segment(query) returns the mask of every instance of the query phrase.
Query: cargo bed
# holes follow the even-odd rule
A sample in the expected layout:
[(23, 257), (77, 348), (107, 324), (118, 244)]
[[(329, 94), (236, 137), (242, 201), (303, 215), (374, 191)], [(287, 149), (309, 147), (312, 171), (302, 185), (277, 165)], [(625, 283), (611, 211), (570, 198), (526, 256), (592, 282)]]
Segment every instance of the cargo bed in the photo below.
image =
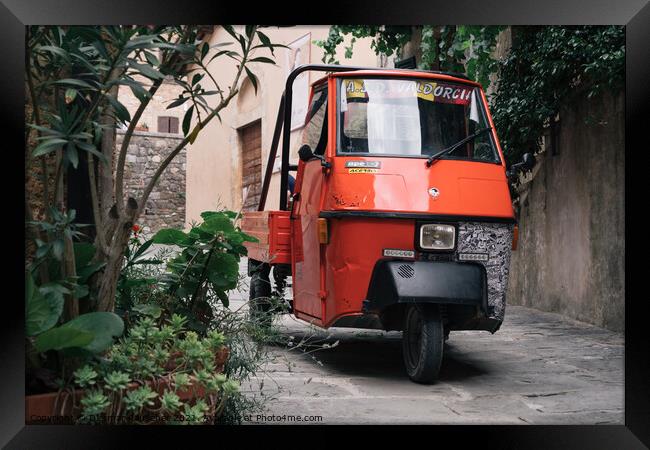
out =
[(246, 242), (244, 244), (248, 250), (248, 257), (255, 260), (265, 262), (272, 264), (291, 264), (291, 250), (290, 227), (289, 211), (247, 211), (242, 214), (241, 228), (243, 232), (257, 238), (260, 241), (256, 243)]

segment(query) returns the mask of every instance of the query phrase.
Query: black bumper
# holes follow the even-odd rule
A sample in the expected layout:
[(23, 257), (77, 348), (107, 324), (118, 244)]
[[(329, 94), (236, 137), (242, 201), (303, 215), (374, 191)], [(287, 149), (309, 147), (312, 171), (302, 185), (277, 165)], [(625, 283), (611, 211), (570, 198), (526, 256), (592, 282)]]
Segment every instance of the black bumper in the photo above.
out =
[(479, 264), (444, 261), (416, 261), (394, 260), (379, 260), (375, 265), (363, 309), (364, 313), (379, 314), (388, 306), (398, 303), (429, 303), (467, 305), (479, 306), (483, 312), (487, 312), (487, 286), (485, 269)]

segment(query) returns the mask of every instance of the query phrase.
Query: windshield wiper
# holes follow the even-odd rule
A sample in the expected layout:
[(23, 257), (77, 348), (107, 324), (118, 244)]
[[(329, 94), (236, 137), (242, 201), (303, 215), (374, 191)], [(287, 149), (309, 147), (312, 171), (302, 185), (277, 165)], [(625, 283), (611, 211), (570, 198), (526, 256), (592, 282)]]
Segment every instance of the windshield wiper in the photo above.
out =
[(492, 127), (487, 127), (476, 132), (470, 135), (447, 148), (444, 149), (434, 154), (429, 157), (426, 163), (427, 167), (430, 167), (433, 163), (433, 161), (438, 159), (445, 154), (451, 152), (464, 144), (473, 140), (477, 137), (483, 134), (492, 129)]

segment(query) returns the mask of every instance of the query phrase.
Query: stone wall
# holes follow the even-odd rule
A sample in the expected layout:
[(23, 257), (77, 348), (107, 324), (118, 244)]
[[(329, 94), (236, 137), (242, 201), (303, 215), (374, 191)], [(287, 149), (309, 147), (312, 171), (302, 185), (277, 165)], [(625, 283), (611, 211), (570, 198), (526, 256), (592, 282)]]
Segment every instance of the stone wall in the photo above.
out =
[[(156, 186), (153, 190), (145, 207), (144, 213), (139, 220), (139, 225), (143, 227), (143, 232), (147, 235), (167, 227), (183, 228), (185, 223), (186, 161), (186, 150), (184, 149), (176, 157), (163, 173)], [(129, 195), (135, 197), (141, 195), (146, 185), (161, 162), (182, 139), (182, 135), (177, 135), (161, 133), (135, 132), (129, 144), (126, 161), (125, 176), (125, 192)], [(119, 148), (123, 140), (124, 133), (118, 130), (116, 134), (116, 148)]]
[(617, 331), (624, 330), (625, 267), (624, 240), (625, 223), (624, 206), (625, 199), (624, 186), (624, 97), (622, 93), (616, 96), (607, 94), (589, 99), (582, 95), (560, 114), (559, 144), (556, 155), (549, 147), (539, 157), (533, 180), (524, 186), (519, 217), (519, 249), (513, 253), (508, 296), (508, 302), (532, 307), (561, 314)]

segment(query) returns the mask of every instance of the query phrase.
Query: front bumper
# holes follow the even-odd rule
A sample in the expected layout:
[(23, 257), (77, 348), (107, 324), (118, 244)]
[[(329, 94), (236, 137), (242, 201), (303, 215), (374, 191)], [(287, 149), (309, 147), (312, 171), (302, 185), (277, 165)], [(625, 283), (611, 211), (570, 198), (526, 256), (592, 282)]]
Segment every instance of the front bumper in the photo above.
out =
[(443, 261), (423, 261), (379, 260), (375, 266), (368, 291), (367, 300), (364, 304), (364, 313), (379, 314), (387, 307), (395, 303), (430, 303), (469, 305), (478, 306), (487, 314), (487, 287), (485, 269), (478, 264)]

